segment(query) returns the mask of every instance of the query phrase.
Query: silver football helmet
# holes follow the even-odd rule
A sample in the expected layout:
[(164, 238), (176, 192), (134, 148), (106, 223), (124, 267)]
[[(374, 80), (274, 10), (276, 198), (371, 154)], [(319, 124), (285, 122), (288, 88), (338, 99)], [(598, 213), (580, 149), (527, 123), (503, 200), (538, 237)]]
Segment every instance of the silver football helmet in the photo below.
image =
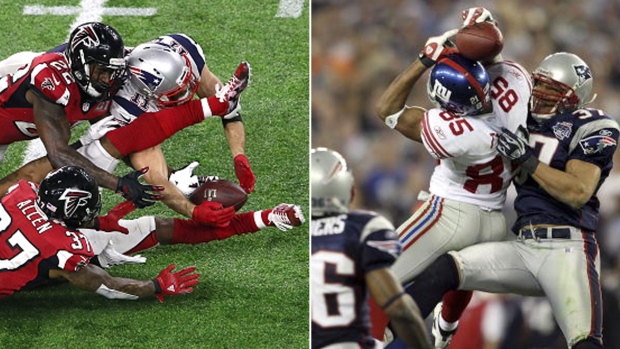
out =
[(181, 104), (192, 99), (197, 89), (199, 79), (192, 71), (189, 59), (166, 46), (155, 43), (146, 43), (135, 47), (128, 57), (128, 65), (130, 73), (130, 81), (137, 90), (152, 100), (156, 100), (159, 107), (163, 108)]
[(589, 66), (580, 58), (574, 54), (563, 52), (559, 52), (546, 57), (534, 71), (532, 75), (533, 85), (532, 96), (530, 100), (530, 109), (533, 117), (540, 122), (548, 119), (561, 112), (578, 109), (593, 101), (596, 96), (593, 92), (593, 79)]
[(338, 152), (322, 147), (311, 150), (311, 178), (312, 216), (324, 216), (328, 214), (348, 212), (348, 207), (352, 199), (354, 178), (351, 172), (348, 168), (345, 160)]

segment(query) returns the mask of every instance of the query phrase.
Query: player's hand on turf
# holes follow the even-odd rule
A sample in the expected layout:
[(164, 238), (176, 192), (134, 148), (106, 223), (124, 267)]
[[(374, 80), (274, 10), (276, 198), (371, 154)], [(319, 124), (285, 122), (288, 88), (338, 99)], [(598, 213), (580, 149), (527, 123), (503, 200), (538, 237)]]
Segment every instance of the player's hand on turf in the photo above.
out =
[(198, 279), (200, 274), (193, 272), (196, 270), (196, 266), (189, 267), (175, 273), (171, 272), (175, 268), (175, 264), (172, 264), (160, 272), (158, 276), (153, 280), (155, 285), (156, 295), (160, 302), (164, 303), (164, 295), (171, 295), (184, 294), (193, 292), (193, 287), (199, 283)]
[(193, 208), (192, 219), (198, 222), (219, 227), (225, 227), (229, 225), (235, 213), (234, 207), (232, 206), (224, 208), (221, 203), (210, 201), (206, 201)]
[(120, 232), (124, 234), (128, 234), (128, 229), (119, 225), (118, 221), (130, 213), (134, 211), (136, 207), (133, 202), (129, 201), (125, 201), (118, 204), (107, 213), (106, 215), (97, 217), (98, 225), (96, 226), (97, 230), (109, 232)]
[(448, 39), (453, 36), (458, 32), (458, 29), (453, 29), (446, 32), (439, 36), (430, 37), (426, 42), (423, 49), (420, 53), (418, 57), (421, 63), (428, 68), (434, 65), (436, 61), (442, 58), (447, 55), (458, 52), (458, 50), (454, 47), (449, 46)]
[(164, 186), (141, 184), (139, 180), (148, 170), (148, 166), (140, 170), (132, 172), (120, 178), (117, 185), (116, 192), (128, 200), (132, 201), (138, 209), (153, 205), (156, 201), (164, 199), (162, 195), (155, 193), (164, 190)]
[(249, 195), (254, 189), (256, 178), (250, 166), (249, 162), (247, 158), (244, 154), (240, 154), (234, 157), (234, 166), (236, 175), (239, 181), (240, 185)]
[(463, 27), (477, 23), (490, 22), (497, 25), (497, 21), (493, 17), (490, 11), (483, 7), (473, 7), (462, 11), (461, 16), (463, 23)]
[(513, 161), (520, 165), (522, 170), (530, 174), (534, 172), (539, 162), (532, 148), (528, 145), (527, 141), (506, 129), (502, 128), (502, 132), (498, 137), (498, 144), (496, 148), (500, 155)]

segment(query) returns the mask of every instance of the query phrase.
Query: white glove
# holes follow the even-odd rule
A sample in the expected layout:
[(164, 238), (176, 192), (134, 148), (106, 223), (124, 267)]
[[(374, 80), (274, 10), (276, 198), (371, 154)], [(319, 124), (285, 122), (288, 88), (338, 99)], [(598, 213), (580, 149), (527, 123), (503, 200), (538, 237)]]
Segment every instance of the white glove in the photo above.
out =
[(107, 268), (118, 265), (129, 264), (142, 264), (146, 262), (146, 258), (140, 255), (130, 256), (125, 255), (115, 250), (113, 247), (112, 241), (110, 241), (103, 250), (98, 256), (99, 263), (102, 268)]
[(175, 185), (183, 194), (189, 197), (194, 191), (197, 187), (201, 185), (207, 181), (212, 181), (220, 179), (218, 176), (200, 176), (193, 174), (193, 170), (199, 165), (199, 162), (193, 160), (193, 162), (180, 169), (175, 171), (171, 173), (169, 177), (169, 181)]
[(445, 45), (449, 38), (455, 35), (458, 31), (458, 29), (453, 29), (446, 32), (439, 36), (430, 37), (426, 42), (424, 49), (420, 53), (418, 57), (421, 63), (428, 68), (434, 65), (436, 61), (443, 57), (452, 53), (457, 52), (455, 48), (445, 46)]
[(497, 25), (497, 21), (494, 20), (492, 15), (490, 11), (483, 7), (473, 7), (462, 11), (461, 15), (463, 22), (463, 27), (477, 23), (481, 23), (486, 21), (491, 22)]
[(83, 146), (87, 145), (98, 139), (102, 138), (106, 133), (121, 126), (119, 122), (111, 115), (107, 117), (102, 119), (94, 124), (91, 125), (83, 136), (81, 136), (79, 140)]
[(199, 181), (198, 176), (193, 174), (193, 170), (199, 165), (199, 162), (194, 161), (182, 168), (171, 173), (169, 177), (169, 181), (175, 185), (185, 196), (190, 196), (198, 185)]

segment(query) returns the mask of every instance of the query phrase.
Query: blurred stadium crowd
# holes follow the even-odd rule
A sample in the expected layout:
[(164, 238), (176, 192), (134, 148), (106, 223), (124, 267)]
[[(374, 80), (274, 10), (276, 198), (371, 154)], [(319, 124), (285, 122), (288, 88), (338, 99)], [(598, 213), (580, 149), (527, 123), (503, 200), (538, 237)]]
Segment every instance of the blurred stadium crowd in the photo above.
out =
[[(492, 12), (504, 35), (504, 58), (518, 62), (531, 72), (546, 55), (559, 51), (573, 52), (590, 64), (598, 97), (590, 107), (599, 108), (620, 121), (620, 1), (614, 0), (505, 0), (501, 1), (401, 0), (361, 1), (333, 0), (312, 0), (312, 130), (311, 134), (312, 146), (325, 146), (340, 151), (348, 160), (355, 173), (358, 191), (354, 206), (382, 212), (397, 225), (409, 216), (419, 191), (426, 189), (434, 162), (421, 145), (408, 140), (379, 121), (373, 112), (377, 99), (392, 79), (414, 60), (428, 37), (459, 27), (461, 23), (460, 12), (470, 7), (483, 6)], [(499, 348), (566, 348), (565, 343), (553, 321), (546, 300), (479, 294), (480, 303), (472, 302), (472, 306), (488, 306), (488, 311), (480, 310), (481, 336), (491, 338)], [(601, 250), (602, 276), (604, 291), (604, 339), (606, 348), (620, 348), (620, 152), (616, 152), (614, 171), (599, 191), (602, 219), (597, 236)], [(431, 106), (426, 96), (424, 83), (409, 98), (408, 105)], [(505, 210), (510, 222), (513, 218), (512, 193)], [(504, 324), (491, 329), (490, 324)]]

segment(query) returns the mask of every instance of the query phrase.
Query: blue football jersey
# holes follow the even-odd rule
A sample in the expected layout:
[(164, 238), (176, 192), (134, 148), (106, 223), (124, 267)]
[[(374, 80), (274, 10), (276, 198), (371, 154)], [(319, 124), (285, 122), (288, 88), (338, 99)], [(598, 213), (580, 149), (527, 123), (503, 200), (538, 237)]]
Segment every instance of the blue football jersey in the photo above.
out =
[(360, 344), (360, 348), (374, 348), (374, 341), (370, 335), (369, 308), (367, 303), (368, 294), (364, 277), (370, 271), (391, 266), (400, 253), (400, 245), (392, 224), (386, 218), (371, 212), (356, 211), (344, 214), (311, 220), (311, 285), (312, 349), (318, 349), (330, 344), (346, 342), (355, 342)]
[(617, 146), (619, 131), (618, 123), (598, 109), (587, 108), (564, 113), (538, 124), (530, 115), (527, 122), (529, 134), (529, 143), (534, 149), (540, 161), (558, 170), (565, 171), (566, 165), (571, 159), (576, 159), (596, 165), (601, 169), (601, 175), (596, 189), (593, 195), (583, 207), (576, 209), (555, 199), (544, 190), (530, 177), (522, 184), (515, 182), (518, 195), (514, 206), (518, 216), (513, 228), (514, 232), (526, 225), (544, 224), (565, 225), (575, 226), (587, 231), (596, 231), (599, 215), (599, 202), (595, 194), (608, 176), (612, 167), (612, 158)]

